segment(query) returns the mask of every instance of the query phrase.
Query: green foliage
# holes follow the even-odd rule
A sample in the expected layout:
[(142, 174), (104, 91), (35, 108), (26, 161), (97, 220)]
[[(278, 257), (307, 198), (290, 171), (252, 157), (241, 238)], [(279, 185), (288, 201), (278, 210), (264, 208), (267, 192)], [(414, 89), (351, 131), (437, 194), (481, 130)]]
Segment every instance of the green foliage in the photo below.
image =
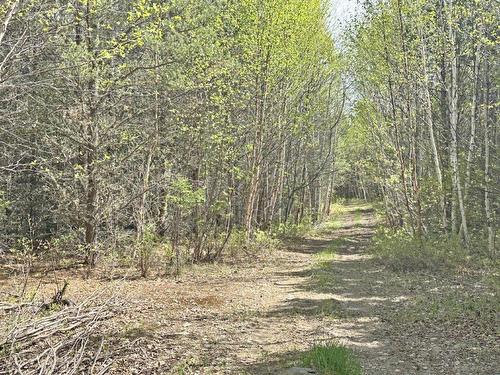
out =
[[(69, 255), (76, 255), (81, 254), (81, 242), (80, 238), (82, 233), (80, 233), (77, 231), (71, 231), (51, 239), (50, 244), (51, 251), (62, 257)], [(130, 239), (127, 239), (127, 242), (130, 243)]]
[(362, 371), (361, 367), (352, 350), (335, 342), (317, 345), (304, 355), (302, 361), (305, 366), (312, 367), (318, 371), (320, 375), (361, 375)]
[(268, 252), (276, 250), (281, 246), (280, 240), (274, 237), (267, 232), (268, 231), (259, 230), (255, 232), (255, 238), (252, 245), (255, 252)]
[(346, 204), (348, 203), (347, 199), (342, 197), (338, 197), (335, 202), (331, 204), (330, 210), (332, 216), (337, 216), (345, 212), (347, 208), (346, 209)]
[(458, 236), (438, 236), (419, 240), (404, 231), (394, 231), (380, 230), (374, 240), (373, 251), (376, 256), (386, 265), (395, 271), (409, 272), (414, 271), (429, 271), (431, 272), (440, 270), (453, 269), (467, 262), (471, 259), (466, 250), (462, 245)]
[(311, 221), (309, 217), (305, 217), (299, 224), (289, 223), (281, 223), (277, 224), (272, 228), (271, 232), (275, 237), (282, 238), (295, 238), (304, 237), (309, 234), (311, 234), (314, 229), (313, 223)]
[[(499, 227), (498, 220), (490, 206), (498, 208), (491, 197), (484, 196), (485, 186), (491, 183), (484, 168), (499, 171), (492, 161), (498, 159), (498, 148), (490, 147), (489, 151), (495, 156), (486, 157), (486, 145), (495, 143), (492, 139), (477, 143), (481, 137), (491, 137), (489, 126), (481, 122), (484, 116), (491, 116), (495, 110), (485, 111), (496, 99), (487, 97), (488, 85), (496, 82), (496, 75), (489, 71), (495, 51), (492, 36), (497, 34), (492, 22), (495, 7), (490, 1), (436, 2), (425, 0), (409, 1), (382, 1), (365, 4), (363, 16), (352, 22), (352, 28), (346, 34), (346, 58), (349, 62), (349, 71), (352, 75), (356, 99), (347, 121), (341, 124), (338, 152), (337, 181), (351, 195), (359, 195), (360, 189), (364, 192), (377, 190), (377, 196), (384, 196), (389, 226), (402, 227), (415, 233), (425, 231), (433, 235), (445, 232), (457, 234), (464, 218), (466, 230), (460, 231), (465, 241), (482, 231), (482, 237), (489, 237), (489, 249), (493, 254), (495, 229)], [(445, 95), (450, 89), (452, 75), (464, 78), (455, 90), (459, 102), (454, 106)], [(459, 112), (461, 120), (457, 130), (460, 137), (453, 149), (450, 145), (454, 136), (448, 125), (453, 116)], [(454, 168), (447, 162), (453, 154), (457, 154), (459, 168)], [(460, 62), (454, 71), (455, 51), (460, 51)], [(463, 190), (459, 193), (457, 185), (459, 179)], [(442, 95), (435, 95), (435, 89), (441, 90)], [(487, 122), (495, 123), (494, 115)], [(459, 213), (459, 206), (463, 208), (464, 214)]]
[(199, 204), (203, 203), (205, 199), (204, 189), (200, 188), (194, 188), (191, 181), (184, 177), (179, 177), (171, 184), (170, 188), (170, 192), (167, 198), (168, 201), (182, 208), (190, 209)]
[[(60, 238), (71, 232), (75, 250), (92, 254), (99, 250), (100, 258), (116, 263), (119, 257), (134, 261), (139, 253), (144, 274), (160, 241), (178, 243), (196, 261), (210, 259), (223, 246), (228, 228), (247, 228), (247, 237), (257, 231), (255, 242), (240, 244), (240, 233), (232, 233), (228, 247), (253, 252), (277, 247), (276, 235), (303, 235), (313, 227), (308, 218), (325, 202), (315, 202), (308, 207), (309, 195), (320, 196), (329, 180), (325, 166), (333, 164), (333, 123), (341, 117), (344, 100), (342, 78), (343, 59), (336, 49), (328, 25), (329, 3), (325, 0), (265, 0), (222, 1), (184, 0), (165, 2), (153, 0), (102, 0), (63, 2), (47, 0), (39, 10), (38, 0), (19, 2), (0, 44), (17, 48), (2, 65), (8, 79), (0, 82), (0, 94), (6, 98), (2, 103), (0, 127), (8, 137), (4, 140), (6, 173), (0, 176), (0, 188), (9, 198), (9, 222), (0, 227), (1, 242), (21, 237)], [(141, 233), (146, 223), (154, 223), (163, 238), (157, 241)], [(256, 190), (254, 217), (245, 223), (249, 191)], [(277, 220), (279, 210), (283, 224), (269, 236), (265, 233)], [(5, 15), (13, 1), (0, 5), (0, 15)], [(0, 196), (0, 220), (6, 209)], [(70, 247), (72, 243), (61, 240), (57, 247)], [(29, 140), (26, 152), (20, 140)], [(295, 219), (300, 225), (288, 224)]]
[(226, 254), (232, 257), (235, 257), (242, 254), (246, 248), (246, 235), (245, 231), (241, 230), (233, 229), (231, 233), (230, 237), (226, 245)]
[(139, 253), (139, 267), (142, 277), (146, 277), (148, 274), (153, 262), (157, 260), (157, 256), (163, 254), (165, 246), (162, 242), (162, 239), (157, 235), (156, 228), (152, 225), (147, 225), (145, 228), (141, 238), (137, 242), (136, 246)]
[(257, 230), (253, 239), (249, 243), (246, 234), (244, 230), (233, 230), (226, 246), (225, 253), (231, 257), (239, 257), (243, 254), (247, 255), (249, 254), (256, 255), (260, 255), (272, 252), (278, 249), (282, 246), (281, 241), (277, 238), (264, 231)]

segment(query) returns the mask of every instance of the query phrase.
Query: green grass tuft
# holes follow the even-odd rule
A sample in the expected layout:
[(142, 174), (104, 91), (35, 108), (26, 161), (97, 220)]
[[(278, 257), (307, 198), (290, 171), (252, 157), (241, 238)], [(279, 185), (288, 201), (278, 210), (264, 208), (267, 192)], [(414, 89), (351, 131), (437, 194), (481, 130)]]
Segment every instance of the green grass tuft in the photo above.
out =
[(328, 247), (316, 253), (314, 257), (315, 257), (316, 262), (321, 263), (327, 262), (328, 266), (330, 262), (334, 260), (336, 253), (337, 247), (334, 243)]
[(362, 212), (361, 210), (356, 210), (354, 214), (355, 216), (354, 221), (354, 225), (357, 226), (361, 226), (362, 224), (363, 217)]
[(350, 349), (336, 343), (329, 343), (327, 344), (317, 345), (304, 355), (302, 361), (304, 366), (316, 368), (320, 375), (362, 375), (362, 370), (358, 360)]

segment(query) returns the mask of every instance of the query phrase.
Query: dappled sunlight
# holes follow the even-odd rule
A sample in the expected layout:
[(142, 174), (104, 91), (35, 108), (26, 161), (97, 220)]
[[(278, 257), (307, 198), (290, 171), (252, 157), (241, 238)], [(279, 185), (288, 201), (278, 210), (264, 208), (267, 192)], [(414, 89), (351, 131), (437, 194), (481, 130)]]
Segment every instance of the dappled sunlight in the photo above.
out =
[(392, 297), (393, 298), (387, 297), (351, 297), (343, 295), (336, 294), (332, 294), (332, 297), (339, 301), (352, 302), (365, 303), (370, 304), (379, 303), (383, 303), (388, 301), (393, 302), (398, 302), (403, 301), (408, 299), (408, 297), (406, 296)]
[(499, 326), (500, 255), (499, 28), (499, 0), (0, 0), (0, 375), (266, 375), (500, 375)]
[(381, 331), (380, 308), (399, 304), (411, 297), (404, 294), (393, 295), (380, 288), (385, 281), (376, 279), (383, 269), (376, 263), (371, 254), (367, 254), (364, 250), (373, 233), (373, 219), (370, 206), (364, 206), (361, 212), (358, 207), (347, 207), (342, 213), (338, 222), (330, 226), (325, 224), (321, 238), (304, 239), (300, 245), (285, 251), (300, 251), (313, 254), (312, 263), (308, 268), (286, 272), (277, 271), (276, 276), (290, 278), (297, 281), (277, 284), (288, 288), (288, 295), (275, 306), (265, 312), (264, 316), (268, 319), (284, 319), (293, 321), (299, 327), (306, 322), (315, 326), (314, 331), (318, 340), (323, 337), (334, 340), (363, 353), (365, 357), (371, 358), (380, 353), (391, 352), (391, 344), (385, 340)]
[[(414, 339), (409, 332), (420, 332), (419, 320), (429, 316), (440, 316), (446, 312), (448, 320), (461, 314), (485, 314), (484, 322), (491, 318), (488, 308), (489, 298), (476, 298), (470, 295), (463, 302), (467, 304), (477, 303), (473, 309), (461, 306), (460, 301), (454, 299), (464, 288), (481, 291), (485, 289), (477, 285), (463, 285), (463, 278), (452, 279), (441, 285), (436, 277), (425, 273), (417, 273), (412, 275), (389, 272), (380, 261), (367, 252), (373, 231), (373, 216), (368, 208), (360, 219), (355, 217), (355, 210), (346, 209), (339, 220), (348, 220), (348, 224), (342, 225), (337, 224), (322, 233), (322, 237), (313, 239), (319, 247), (307, 249), (313, 256), (308, 267), (275, 273), (275, 277), (291, 279), (296, 282), (287, 281), (287, 296), (262, 314), (267, 320), (291, 322), (299, 333), (308, 326), (307, 338), (314, 337), (314, 342), (328, 342), (332, 340), (351, 348), (358, 354), (367, 373), (386, 375), (385, 369), (391, 369), (389, 373), (419, 374), (419, 363), (432, 363), (432, 358), (425, 348), (419, 348), (423, 359), (413, 360), (406, 350)], [(433, 345), (432, 352), (441, 355), (453, 349), (436, 328), (419, 334), (428, 338)], [(272, 355), (273, 359), (284, 357), (279, 367), (285, 367), (287, 354), (279, 350)], [(294, 358), (307, 350), (307, 345), (300, 344), (295, 347)], [(402, 333), (396, 322), (413, 322)], [(422, 301), (419, 296), (424, 291), (432, 296), (431, 300)], [(272, 362), (262, 361), (255, 368), (263, 369)], [(349, 224), (357, 220), (363, 224), (355, 227)], [(263, 370), (262, 374), (273, 374), (276, 372)], [(387, 326), (388, 318), (394, 325)], [(306, 238), (303, 243), (312, 245)], [(485, 341), (490, 347), (492, 343)]]

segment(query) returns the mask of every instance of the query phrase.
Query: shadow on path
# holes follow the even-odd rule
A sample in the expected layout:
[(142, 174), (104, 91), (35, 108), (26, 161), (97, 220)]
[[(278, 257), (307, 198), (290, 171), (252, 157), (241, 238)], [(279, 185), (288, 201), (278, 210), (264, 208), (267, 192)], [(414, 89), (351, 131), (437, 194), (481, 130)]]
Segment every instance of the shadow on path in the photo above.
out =
[[(288, 248), (289, 252), (310, 255), (311, 259), (309, 267), (282, 272), (277, 270), (276, 277), (294, 281), (288, 281), (290, 289), (286, 299), (262, 314), (267, 320), (290, 320), (309, 321), (313, 319), (319, 322), (314, 331), (307, 333), (304, 341), (315, 342), (336, 340), (354, 349), (357, 353), (366, 374), (414, 374), (417, 366), (407, 361), (400, 361), (396, 350), (386, 338), (382, 321), (383, 309), (394, 308), (406, 298), (397, 290), (387, 290), (384, 286), (384, 276), (383, 269), (367, 252), (376, 225), (372, 207), (353, 207), (344, 213), (334, 227), (328, 227), (320, 231), (321, 238), (306, 239), (296, 242)], [(301, 357), (301, 352), (293, 350), (278, 356), (273, 355), (273, 360), (250, 365), (245, 370), (252, 374), (275, 374), (278, 369), (290, 361)]]

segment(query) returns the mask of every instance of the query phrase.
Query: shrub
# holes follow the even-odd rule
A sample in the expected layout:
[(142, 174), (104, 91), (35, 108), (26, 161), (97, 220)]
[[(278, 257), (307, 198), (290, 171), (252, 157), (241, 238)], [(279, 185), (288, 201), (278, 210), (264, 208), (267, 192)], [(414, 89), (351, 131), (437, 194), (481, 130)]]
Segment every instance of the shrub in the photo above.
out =
[(303, 237), (309, 234), (313, 231), (314, 227), (310, 219), (311, 218), (304, 218), (299, 224), (287, 223), (281, 223), (277, 224), (272, 228), (271, 232), (274, 237), (285, 238), (296, 238)]
[(270, 252), (280, 247), (281, 241), (273, 236), (269, 233), (265, 231), (256, 231), (254, 240), (251, 242), (250, 246), (253, 252)]
[(155, 228), (151, 225), (146, 226), (142, 237), (137, 243), (137, 247), (139, 255), (139, 267), (142, 277), (146, 277), (150, 269), (154, 255), (158, 252), (159, 248), (161, 248), (161, 241), (157, 234)]
[(386, 266), (395, 271), (409, 272), (422, 270), (435, 271), (450, 268), (454, 268), (470, 259), (466, 250), (461, 244), (458, 236), (445, 236), (433, 237), (422, 239), (417, 239), (410, 235), (401, 231), (391, 233), (387, 231), (380, 231), (375, 238), (373, 249), (374, 253)]
[(244, 230), (234, 229), (226, 245), (226, 253), (231, 257), (237, 257), (242, 253), (255, 255), (270, 252), (280, 247), (281, 245), (281, 241), (271, 234), (265, 231), (256, 231), (253, 239), (248, 243), (246, 233)]
[(246, 235), (243, 230), (233, 229), (229, 238), (227, 242), (225, 252), (231, 257), (235, 257), (239, 255), (243, 251), (245, 247)]

